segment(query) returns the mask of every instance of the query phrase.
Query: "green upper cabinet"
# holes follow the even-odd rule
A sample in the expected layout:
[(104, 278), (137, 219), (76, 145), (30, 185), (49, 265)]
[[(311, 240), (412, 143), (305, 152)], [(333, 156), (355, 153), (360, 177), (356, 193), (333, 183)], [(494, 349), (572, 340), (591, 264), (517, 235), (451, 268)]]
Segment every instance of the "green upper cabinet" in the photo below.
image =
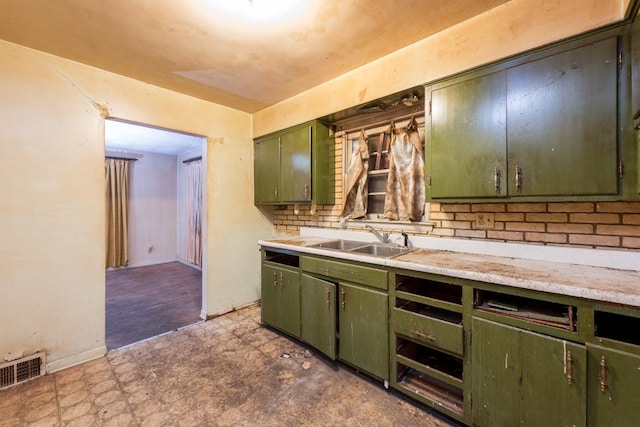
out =
[(305, 203), (334, 204), (335, 177), (334, 141), (329, 132), (329, 128), (323, 123), (313, 121), (259, 138), (254, 141), (254, 201), (256, 205)]
[(507, 134), (510, 176), (509, 193), (513, 196), (593, 195), (609, 195), (618, 193), (617, 89), (618, 55), (618, 39), (614, 37), (507, 69)]
[[(425, 88), (429, 102), (426, 127), (427, 194), (430, 199), (464, 199), (502, 197), (517, 200), (551, 197), (609, 197), (622, 195), (621, 161), (629, 150), (621, 149), (628, 145), (627, 131), (619, 131), (622, 106), (627, 95), (621, 80), (629, 68), (622, 60), (622, 38), (616, 33), (608, 33), (543, 50), (445, 80)], [(629, 167), (636, 161), (628, 158)]]
[(506, 196), (506, 180), (504, 176), (506, 172), (506, 80), (504, 71), (484, 76), (458, 82), (433, 90), (431, 97), (431, 122), (429, 143), (431, 174), (431, 198), (452, 198)]
[(254, 142), (254, 200), (256, 205), (272, 203), (279, 201), (279, 175), (280, 151), (279, 136), (263, 138)]

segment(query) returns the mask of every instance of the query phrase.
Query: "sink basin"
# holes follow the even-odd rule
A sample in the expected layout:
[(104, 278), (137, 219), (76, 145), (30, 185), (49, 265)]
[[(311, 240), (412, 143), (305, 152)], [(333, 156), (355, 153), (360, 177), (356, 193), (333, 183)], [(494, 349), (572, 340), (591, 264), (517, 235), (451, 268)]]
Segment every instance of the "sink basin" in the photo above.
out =
[(328, 249), (332, 249), (344, 251), (349, 251), (355, 248), (358, 248), (368, 244), (367, 243), (358, 241), (345, 240), (339, 239), (341, 240), (336, 240), (315, 244), (310, 246), (316, 248)]
[(364, 246), (351, 250), (351, 252), (364, 254), (376, 256), (381, 257), (392, 257), (408, 253), (411, 249), (399, 246), (384, 245), (376, 244), (370, 244), (365, 246)]

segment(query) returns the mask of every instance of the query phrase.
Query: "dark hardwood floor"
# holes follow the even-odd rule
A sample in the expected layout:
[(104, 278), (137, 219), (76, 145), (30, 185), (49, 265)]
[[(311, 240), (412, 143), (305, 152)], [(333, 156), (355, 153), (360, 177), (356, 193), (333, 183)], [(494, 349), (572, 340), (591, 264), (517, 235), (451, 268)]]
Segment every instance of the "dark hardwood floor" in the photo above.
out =
[(161, 264), (106, 272), (106, 343), (109, 350), (119, 348), (199, 321), (202, 304), (202, 278), (201, 271), (178, 262)]

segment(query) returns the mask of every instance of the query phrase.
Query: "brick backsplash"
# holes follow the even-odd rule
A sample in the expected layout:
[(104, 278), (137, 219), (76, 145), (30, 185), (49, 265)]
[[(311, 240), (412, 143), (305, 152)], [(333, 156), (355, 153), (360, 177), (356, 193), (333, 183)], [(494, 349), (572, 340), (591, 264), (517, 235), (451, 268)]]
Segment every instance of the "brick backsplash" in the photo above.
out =
[[(489, 203), (485, 202), (473, 203), (431, 203), (429, 219), (434, 228), (426, 235), (445, 238), (480, 239), (511, 242), (611, 248), (640, 249), (640, 201), (628, 202), (584, 202), (512, 202)], [(340, 228), (339, 217), (341, 211), (343, 191), (342, 184), (342, 147), (339, 143), (336, 148), (336, 205), (318, 205), (313, 213), (309, 206), (300, 205), (298, 215), (294, 211), (294, 206), (277, 206), (274, 211), (274, 226), (275, 230), (295, 234), (302, 227)], [(493, 227), (486, 229), (477, 227), (476, 220), (479, 214), (493, 215)]]

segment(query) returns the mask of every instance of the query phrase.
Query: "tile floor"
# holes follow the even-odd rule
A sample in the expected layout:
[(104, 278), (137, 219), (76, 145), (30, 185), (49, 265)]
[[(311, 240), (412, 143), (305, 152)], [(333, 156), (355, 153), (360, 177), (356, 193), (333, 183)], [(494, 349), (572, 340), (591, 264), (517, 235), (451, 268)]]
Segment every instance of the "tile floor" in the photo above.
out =
[(342, 365), (329, 362), (308, 351), (302, 346), (260, 325), (260, 307), (253, 306), (109, 353), (104, 357), (0, 391), (0, 426), (287, 426), (291, 425), (370, 426), (447, 426), (451, 424), (399, 398), (382, 387), (360, 377)]

